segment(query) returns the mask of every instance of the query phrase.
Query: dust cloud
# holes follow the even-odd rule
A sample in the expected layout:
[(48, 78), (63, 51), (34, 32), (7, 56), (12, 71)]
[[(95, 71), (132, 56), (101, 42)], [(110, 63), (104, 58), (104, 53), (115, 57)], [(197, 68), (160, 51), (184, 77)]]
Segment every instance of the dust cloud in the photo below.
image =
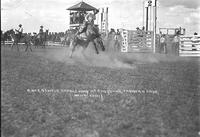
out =
[(108, 51), (102, 51), (101, 48), (98, 48), (100, 54), (96, 54), (96, 52), (92, 43), (91, 42), (85, 50), (81, 46), (77, 46), (77, 48), (73, 54), (72, 58), (69, 57), (71, 51), (69, 47), (58, 47), (50, 46), (45, 49), (41, 49), (41, 48), (35, 50), (34, 54), (44, 57), (51, 60), (56, 61), (62, 62), (68, 65), (73, 64), (77, 65), (78, 64), (91, 66), (98, 67), (119, 68), (125, 68), (132, 69), (136, 68), (137, 64), (155, 63), (159, 63), (161, 61), (172, 61), (183, 60), (178, 57), (160, 54), (144, 53), (124, 53), (117, 51), (111, 49), (115, 46), (109, 42), (109, 46), (107, 43), (106, 48), (110, 50)]

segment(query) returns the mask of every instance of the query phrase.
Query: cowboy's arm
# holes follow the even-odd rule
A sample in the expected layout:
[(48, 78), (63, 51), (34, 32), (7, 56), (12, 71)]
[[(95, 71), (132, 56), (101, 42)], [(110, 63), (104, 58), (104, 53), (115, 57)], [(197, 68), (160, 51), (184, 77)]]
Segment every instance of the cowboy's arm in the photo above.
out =
[(95, 10), (94, 13), (95, 16), (99, 11), (100, 10)]
[(17, 29), (14, 30), (17, 31), (18, 33), (21, 32)]

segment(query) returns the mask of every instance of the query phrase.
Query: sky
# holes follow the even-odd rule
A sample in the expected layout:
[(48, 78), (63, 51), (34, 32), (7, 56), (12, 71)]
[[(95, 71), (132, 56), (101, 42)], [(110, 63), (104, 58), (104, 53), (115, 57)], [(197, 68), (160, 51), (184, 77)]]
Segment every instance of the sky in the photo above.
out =
[[(1, 29), (4, 31), (13, 28), (18, 28), (18, 24), (22, 24), (25, 32), (38, 32), (41, 25), (43, 25), (45, 29), (49, 29), (50, 32), (63, 32), (69, 28), (69, 13), (66, 9), (82, 1), (80, 0), (1, 0)], [(179, 27), (186, 28), (186, 34), (192, 34), (195, 32), (200, 33), (200, 0), (158, 0), (157, 15), (157, 28), (174, 28)], [(108, 20), (109, 28), (122, 28), (131, 30), (135, 30), (137, 26), (138, 27), (142, 28), (143, 24), (143, 0), (82, 0), (85, 2), (97, 8), (109, 7)]]

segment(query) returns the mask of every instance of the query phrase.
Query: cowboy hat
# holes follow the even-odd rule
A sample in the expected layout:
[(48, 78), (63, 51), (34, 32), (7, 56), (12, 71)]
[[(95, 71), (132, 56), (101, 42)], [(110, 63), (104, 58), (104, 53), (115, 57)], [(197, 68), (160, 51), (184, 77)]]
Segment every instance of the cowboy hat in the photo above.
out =
[(87, 14), (85, 18), (86, 18), (87, 21), (89, 17), (92, 17), (93, 20), (95, 20), (95, 15), (92, 14), (92, 13), (88, 13), (90, 14)]

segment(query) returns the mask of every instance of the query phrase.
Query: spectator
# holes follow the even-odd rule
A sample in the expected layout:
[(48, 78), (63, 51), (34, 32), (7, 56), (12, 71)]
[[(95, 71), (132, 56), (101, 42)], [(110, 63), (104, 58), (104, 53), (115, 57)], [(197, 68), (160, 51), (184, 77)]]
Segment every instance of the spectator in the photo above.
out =
[(117, 31), (116, 35), (120, 35), (120, 32), (118, 28)]
[(193, 44), (194, 43), (193, 45), (192, 43), (192, 50), (197, 50), (196, 45), (195, 44), (199, 42), (200, 42), (200, 41), (198, 37), (198, 33), (195, 32), (191, 40)]
[(179, 32), (176, 33), (178, 34), (175, 34), (172, 46), (172, 52), (175, 53), (173, 54), (178, 56), (179, 54), (179, 44), (180, 40), (179, 36)]
[(84, 13), (81, 13), (80, 18), (80, 23), (83, 23), (85, 16), (84, 18)]
[(115, 31), (112, 27), (109, 33), (110, 34), (115, 34)]
[(73, 24), (73, 13), (70, 13), (70, 24)]
[(137, 35), (142, 37), (143, 35), (141, 28), (140, 30), (139, 27), (137, 27), (136, 30)]
[(73, 24), (76, 24), (76, 13), (74, 11), (73, 16)]
[(143, 25), (142, 30), (145, 31), (145, 27)]
[(163, 34), (160, 39), (160, 53), (164, 52), (164, 54), (167, 54), (167, 49), (166, 38), (165, 34)]

